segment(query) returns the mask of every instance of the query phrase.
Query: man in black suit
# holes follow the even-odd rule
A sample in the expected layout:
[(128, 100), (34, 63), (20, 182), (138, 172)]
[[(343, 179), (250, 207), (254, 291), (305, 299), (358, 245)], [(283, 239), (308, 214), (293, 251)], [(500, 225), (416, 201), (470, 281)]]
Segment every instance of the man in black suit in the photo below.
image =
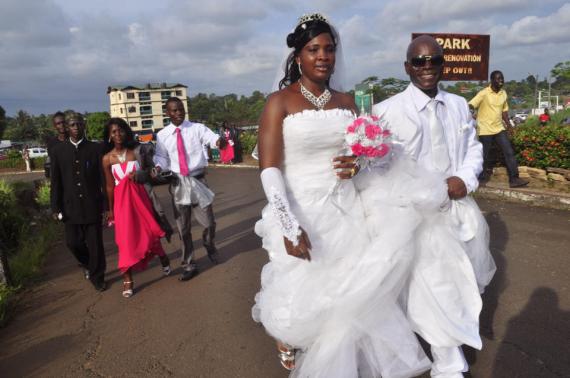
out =
[(96, 290), (103, 292), (106, 288), (104, 277), (106, 266), (102, 235), (103, 191), (101, 157), (101, 149), (98, 144), (85, 139), (85, 123), (80, 113), (69, 113), (66, 117), (66, 123), (69, 139), (55, 147), (52, 152), (51, 183), (51, 206), (54, 217), (64, 222), (65, 228), (66, 244), (78, 261), (86, 270), (90, 279)]

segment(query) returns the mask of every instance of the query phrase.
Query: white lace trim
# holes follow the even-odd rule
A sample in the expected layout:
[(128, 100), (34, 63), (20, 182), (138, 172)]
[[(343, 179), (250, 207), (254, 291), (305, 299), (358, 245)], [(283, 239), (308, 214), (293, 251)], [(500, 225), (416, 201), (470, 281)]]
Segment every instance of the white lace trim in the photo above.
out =
[(271, 186), (268, 200), (273, 214), (280, 224), (282, 233), (288, 240), (292, 242), (294, 247), (298, 245), (298, 238), (301, 234), (300, 226), (295, 216), (291, 212), (287, 199), (275, 186)]
[(351, 110), (347, 109), (335, 108), (333, 109), (326, 109), (322, 110), (310, 109), (306, 109), (302, 111), (290, 114), (285, 117), (285, 120), (302, 118), (317, 119), (325, 119), (331, 117), (345, 116), (350, 117), (357, 117)]

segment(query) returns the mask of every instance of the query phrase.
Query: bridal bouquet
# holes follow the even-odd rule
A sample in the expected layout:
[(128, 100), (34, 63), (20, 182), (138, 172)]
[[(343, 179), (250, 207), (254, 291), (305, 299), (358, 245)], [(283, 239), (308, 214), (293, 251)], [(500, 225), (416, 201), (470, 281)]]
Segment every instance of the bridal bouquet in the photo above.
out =
[(385, 122), (382, 118), (375, 116), (364, 115), (355, 119), (347, 128), (345, 134), (345, 143), (352, 154), (356, 156), (361, 167), (381, 165), (389, 159), (392, 148), (392, 135)]

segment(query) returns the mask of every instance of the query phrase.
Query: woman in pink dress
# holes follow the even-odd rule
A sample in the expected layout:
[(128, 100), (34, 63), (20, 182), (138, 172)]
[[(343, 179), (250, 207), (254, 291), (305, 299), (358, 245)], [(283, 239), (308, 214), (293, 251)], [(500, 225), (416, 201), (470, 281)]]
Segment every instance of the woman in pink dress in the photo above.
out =
[(169, 260), (161, 244), (160, 240), (165, 234), (154, 217), (152, 204), (143, 184), (139, 183), (141, 175), (137, 175), (137, 171), (142, 173), (134, 152), (135, 142), (133, 132), (124, 120), (119, 118), (112, 118), (107, 122), (104, 132), (105, 149), (106, 153), (103, 157), (103, 164), (109, 208), (107, 216), (110, 223), (114, 222), (115, 228), (115, 240), (118, 247), (118, 267), (123, 275), (123, 296), (129, 298), (133, 293), (133, 287), (132, 270), (142, 270), (146, 268), (149, 260), (158, 254), (165, 276), (170, 273)]
[(232, 164), (235, 156), (234, 149), (234, 142), (230, 130), (225, 122), (224, 123), (221, 129), (221, 137), (226, 140), (227, 144), (223, 149), (220, 149), (220, 159), (223, 164)]

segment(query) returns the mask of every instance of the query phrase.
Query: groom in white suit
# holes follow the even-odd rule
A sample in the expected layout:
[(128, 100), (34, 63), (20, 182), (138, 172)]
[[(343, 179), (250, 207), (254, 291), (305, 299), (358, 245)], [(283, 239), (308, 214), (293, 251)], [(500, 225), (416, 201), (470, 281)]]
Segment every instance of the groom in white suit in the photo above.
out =
[(468, 367), (460, 347), (463, 343), (481, 349), (478, 318), (481, 307), (480, 293), (490, 281), (495, 271), (495, 266), (488, 249), (488, 227), (476, 204), (468, 195), (477, 189), (483, 162), (482, 147), (477, 138), (467, 103), (463, 98), (438, 89), (444, 65), (443, 50), (433, 37), (425, 35), (412, 40), (408, 48), (405, 69), (412, 83), (402, 92), (374, 106), (371, 113), (383, 117), (387, 121), (397, 139), (403, 143), (405, 153), (413, 158), (423, 169), (446, 176), (449, 200), (442, 205), (439, 224), (427, 225), (428, 235), (430, 226), (441, 227), (442, 221), (458, 241), (459, 251), (455, 254), (439, 254), (442, 258), (435, 265), (422, 250), (426, 248), (438, 249), (432, 246), (418, 246), (416, 264), (410, 278), (408, 289), (403, 299), (409, 320), (415, 331), (431, 344), (433, 359), (431, 375), (435, 377), (461, 377)]

